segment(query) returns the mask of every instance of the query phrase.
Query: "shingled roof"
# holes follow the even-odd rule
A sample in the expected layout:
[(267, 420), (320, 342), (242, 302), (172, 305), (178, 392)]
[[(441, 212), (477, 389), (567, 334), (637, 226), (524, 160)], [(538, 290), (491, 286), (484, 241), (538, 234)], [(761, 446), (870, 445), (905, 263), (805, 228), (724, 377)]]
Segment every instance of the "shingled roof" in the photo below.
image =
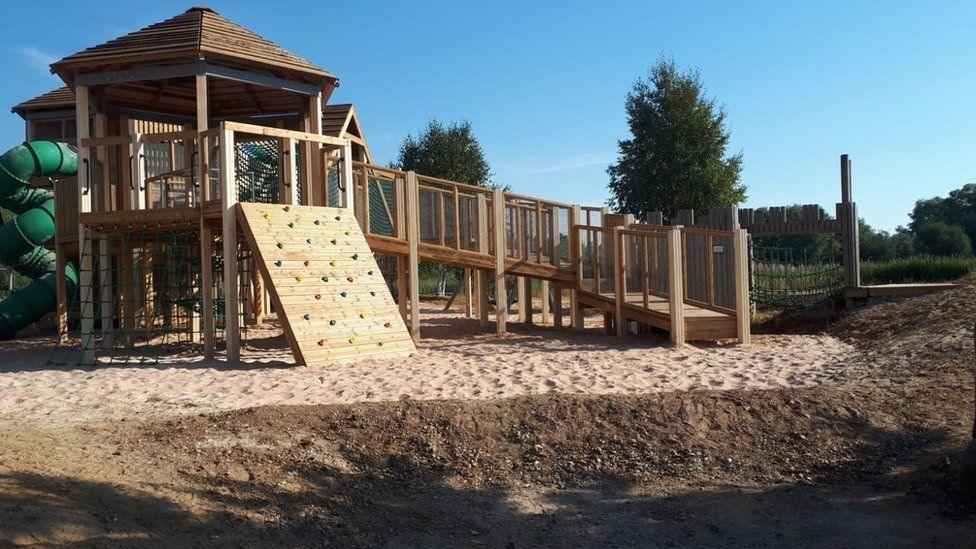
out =
[(45, 111), (67, 109), (74, 109), (75, 105), (75, 96), (73, 90), (67, 87), (61, 87), (34, 98), (18, 104), (12, 107), (11, 111), (24, 116), (29, 111)]
[(238, 65), (253, 66), (258, 65), (273, 72), (299, 73), (306, 81), (330, 81), (335, 83), (337, 78), (325, 70), (219, 15), (208, 7), (196, 6), (177, 16), (66, 57), (52, 64), (52, 70), (71, 84), (74, 71), (92, 72), (99, 70), (112, 70), (116, 67), (124, 67), (143, 62), (160, 63), (180, 59), (229, 60)]

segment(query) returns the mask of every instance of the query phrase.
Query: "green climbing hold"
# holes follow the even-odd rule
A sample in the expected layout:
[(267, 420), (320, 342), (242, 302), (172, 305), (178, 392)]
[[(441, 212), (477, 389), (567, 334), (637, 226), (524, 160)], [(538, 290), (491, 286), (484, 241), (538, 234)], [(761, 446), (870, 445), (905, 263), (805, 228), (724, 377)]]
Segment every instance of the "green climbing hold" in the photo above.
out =
[(352, 259), (354, 260), (358, 260), (358, 254), (353, 254)]
[(336, 325), (336, 319), (335, 321), (334, 319), (329, 321), (329, 324), (332, 326)]
[(277, 247), (280, 249), (283, 249), (284, 247), (285, 246), (281, 243), (277, 243)]
[(329, 278), (326, 276), (324, 276), (321, 278), (323, 282), (329, 282)]
[(289, 228), (294, 228), (294, 224), (293, 222), (289, 222), (288, 225)]
[(341, 221), (341, 216), (336, 216), (335, 219), (337, 221)]
[(373, 272), (371, 269), (367, 274), (371, 276), (372, 274), (373, 276)]

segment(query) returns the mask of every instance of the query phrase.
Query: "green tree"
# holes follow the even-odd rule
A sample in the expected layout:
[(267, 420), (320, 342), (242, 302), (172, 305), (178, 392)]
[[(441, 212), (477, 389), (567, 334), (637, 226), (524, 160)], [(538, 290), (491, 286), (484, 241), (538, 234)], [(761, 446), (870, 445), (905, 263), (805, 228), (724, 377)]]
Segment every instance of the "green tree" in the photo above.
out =
[(976, 183), (969, 183), (958, 189), (951, 191), (947, 197), (938, 197), (917, 201), (913, 211), (910, 215), (911, 219), (909, 227), (916, 236), (920, 235), (922, 228), (933, 222), (941, 221), (946, 224), (959, 226), (965, 231), (971, 241), (976, 241)]
[(963, 228), (955, 225), (949, 225), (941, 221), (934, 221), (920, 228), (917, 233), (916, 237), (919, 249), (923, 253), (939, 256), (970, 256), (972, 252), (972, 243)]
[[(400, 148), (397, 160), (390, 165), (395, 168), (406, 171), (413, 171), (419, 174), (472, 185), (488, 187), (492, 186), (491, 170), (480, 144), (474, 134), (471, 123), (467, 121), (457, 121), (447, 125), (432, 119), (416, 138), (410, 134), (406, 137)], [(448, 272), (447, 266), (424, 262), (420, 264), (419, 273), (422, 277), (438, 277), (437, 296), (445, 297)], [(454, 269), (456, 276), (451, 277), (456, 280), (461, 278), (459, 270)]]
[(616, 163), (608, 168), (611, 208), (643, 217), (648, 212), (660, 210), (670, 217), (679, 209), (693, 209), (702, 214), (715, 207), (736, 205), (745, 199), (745, 189), (740, 183), (742, 153), (726, 156), (729, 139), (725, 110), (712, 99), (706, 97), (700, 75), (696, 70), (681, 74), (673, 60), (661, 59), (650, 69), (646, 79), (638, 79), (626, 99), (626, 110), (631, 137), (618, 142), (618, 158)]
[(491, 171), (479, 142), (474, 135), (471, 123), (467, 121), (454, 122), (447, 126), (436, 120), (430, 120), (426, 128), (416, 137), (408, 134), (400, 148), (397, 160), (391, 166), (406, 171), (414, 171), (420, 174), (478, 186), (491, 186)]
[(899, 225), (896, 229), (895, 234), (891, 237), (895, 255), (896, 258), (905, 258), (910, 257), (916, 254), (915, 236), (906, 228)]

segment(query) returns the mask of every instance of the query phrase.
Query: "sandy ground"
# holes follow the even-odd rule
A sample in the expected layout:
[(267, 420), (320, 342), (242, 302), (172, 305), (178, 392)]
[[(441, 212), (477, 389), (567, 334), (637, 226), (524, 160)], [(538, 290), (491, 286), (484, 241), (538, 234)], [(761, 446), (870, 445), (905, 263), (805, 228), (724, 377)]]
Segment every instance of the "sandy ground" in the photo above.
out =
[(195, 358), (165, 357), (158, 365), (102, 366), (91, 369), (74, 369), (47, 365), (52, 346), (51, 339), (21, 340), (0, 348), (0, 418), (78, 422), (138, 415), (145, 418), (273, 405), (341, 404), (409, 399), (488, 399), (551, 393), (626, 394), (699, 389), (751, 389), (823, 386), (857, 374), (841, 364), (854, 352), (850, 346), (827, 335), (768, 335), (756, 337), (753, 345), (746, 347), (729, 344), (689, 345), (678, 350), (658, 336), (620, 340), (595, 327), (599, 320), (589, 319), (595, 326), (582, 336), (568, 329), (510, 324), (511, 333), (501, 336), (489, 332), (457, 313), (425, 310), (420, 351), (406, 359), (378, 359), (325, 368), (294, 367), (275, 321), (249, 333), (244, 366), (233, 368)]

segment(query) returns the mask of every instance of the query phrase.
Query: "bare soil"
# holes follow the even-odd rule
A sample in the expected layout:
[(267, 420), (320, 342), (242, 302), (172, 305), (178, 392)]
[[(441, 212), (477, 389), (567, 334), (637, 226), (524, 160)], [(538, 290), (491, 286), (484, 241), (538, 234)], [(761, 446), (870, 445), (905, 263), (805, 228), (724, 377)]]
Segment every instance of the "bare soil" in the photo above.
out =
[(753, 546), (790, 545), (969, 545), (976, 523), (963, 475), (973, 424), (973, 316), (976, 311), (976, 288), (971, 284), (955, 291), (870, 307), (845, 316), (827, 329), (859, 349), (852, 363), (870, 373), (832, 386), (804, 389), (678, 391), (634, 396), (547, 395), (494, 400), (414, 401), (336, 405), (263, 407), (166, 419), (76, 423), (0, 421), (0, 543), (45, 546), (391, 546), (395, 547), (657, 545)]

